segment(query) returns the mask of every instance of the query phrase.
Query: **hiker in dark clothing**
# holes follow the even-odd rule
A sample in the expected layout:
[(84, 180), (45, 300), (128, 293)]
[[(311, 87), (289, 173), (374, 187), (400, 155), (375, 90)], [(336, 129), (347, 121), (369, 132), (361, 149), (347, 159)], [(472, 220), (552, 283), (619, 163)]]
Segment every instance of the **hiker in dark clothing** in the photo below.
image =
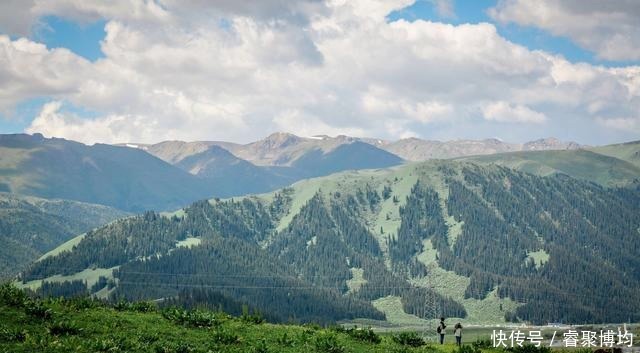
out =
[(443, 344), (444, 342), (445, 332), (446, 326), (444, 322), (445, 318), (444, 317), (440, 317), (440, 322), (438, 326), (437, 331), (440, 335), (440, 344)]
[(454, 327), (454, 335), (456, 340), (456, 344), (459, 346), (461, 346), (462, 327), (463, 326), (459, 323), (457, 323)]

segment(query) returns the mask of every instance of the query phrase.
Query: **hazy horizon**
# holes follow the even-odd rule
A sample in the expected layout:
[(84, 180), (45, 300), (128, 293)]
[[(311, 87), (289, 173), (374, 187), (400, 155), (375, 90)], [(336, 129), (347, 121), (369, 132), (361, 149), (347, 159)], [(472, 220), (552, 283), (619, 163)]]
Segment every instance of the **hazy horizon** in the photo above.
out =
[(254, 140), (246, 141), (220, 140), (207, 139), (195, 140), (160, 140), (153, 142), (123, 141), (119, 141), (108, 143), (101, 142), (87, 143), (60, 136), (47, 136), (39, 132), (14, 132), (2, 133), (1, 135), (14, 135), (19, 134), (34, 135), (39, 134), (48, 139), (64, 139), (82, 143), (86, 145), (100, 144), (121, 145), (131, 144), (132, 145), (151, 145), (168, 142), (183, 142), (187, 143), (208, 142), (219, 142), (245, 145), (264, 140), (276, 134), (287, 134), (306, 139), (316, 139), (321, 137), (336, 138), (342, 137), (366, 140), (379, 140), (388, 143), (392, 143), (403, 140), (416, 139), (429, 142), (436, 142), (445, 143), (465, 141), (477, 141), (496, 140), (506, 144), (520, 145), (533, 142), (554, 139), (566, 143), (576, 143), (583, 147), (592, 147), (630, 143), (635, 142), (640, 140), (640, 138), (603, 144), (588, 144), (577, 141), (565, 140), (552, 136), (541, 137), (523, 141), (511, 141), (495, 137), (491, 137), (475, 139), (459, 138), (444, 140), (428, 139), (417, 137), (410, 137), (394, 139), (386, 139), (373, 136), (332, 135), (321, 134), (309, 135), (299, 135), (292, 132), (282, 131), (274, 131)]

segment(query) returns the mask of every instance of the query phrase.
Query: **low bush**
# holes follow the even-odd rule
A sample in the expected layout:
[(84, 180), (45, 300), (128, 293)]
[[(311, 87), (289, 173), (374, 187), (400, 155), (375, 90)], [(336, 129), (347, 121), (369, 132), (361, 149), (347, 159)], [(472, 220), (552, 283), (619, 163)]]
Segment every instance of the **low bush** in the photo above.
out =
[(218, 326), (221, 322), (215, 313), (209, 311), (193, 310), (186, 310), (174, 307), (165, 309), (162, 311), (162, 315), (168, 320), (181, 325), (191, 327), (211, 327)]
[(157, 353), (192, 353), (197, 351), (191, 345), (184, 343), (162, 343), (164, 344), (159, 344), (154, 347), (154, 351)]
[(113, 305), (115, 310), (121, 311), (142, 312), (153, 312), (158, 309), (154, 303), (142, 301), (138, 302), (132, 302), (120, 301)]
[(288, 332), (284, 332), (281, 336), (277, 338), (276, 343), (277, 341), (278, 345), (285, 347), (292, 347), (294, 344), (294, 340), (286, 333)]
[(477, 338), (472, 344), (473, 347), (478, 348), (485, 348), (483, 349), (491, 348), (493, 347), (493, 343), (491, 339), (486, 337), (484, 338)]
[(463, 345), (457, 349), (456, 353), (482, 353), (480, 349), (479, 348), (472, 345)]
[(330, 333), (323, 333), (315, 337), (314, 344), (315, 347), (318, 352), (327, 353), (343, 353), (346, 349), (341, 345), (340, 345), (335, 335)]
[(264, 339), (262, 339), (258, 341), (255, 346), (252, 347), (251, 352), (254, 353), (268, 353), (269, 351), (268, 345)]
[(59, 321), (53, 323), (47, 327), (47, 331), (50, 335), (57, 336), (76, 335), (80, 333), (82, 329), (78, 327), (75, 323), (67, 321)]
[(541, 345), (538, 347), (534, 346), (536, 345), (529, 344), (525, 344), (521, 346), (515, 345), (514, 347), (510, 347), (505, 350), (512, 353), (551, 353), (552, 351), (550, 347), (545, 346)]
[(35, 300), (27, 299), (23, 302), (23, 306), (26, 314), (34, 318), (43, 320), (47, 320), (51, 318), (54, 312), (49, 308), (45, 306), (42, 302)]
[(409, 346), (414, 347), (419, 347), (425, 345), (425, 341), (415, 332), (402, 332), (392, 336), (393, 341), (401, 345)]
[(355, 327), (346, 330), (345, 332), (352, 338), (360, 341), (372, 343), (377, 344), (381, 342), (381, 337), (374, 332), (371, 328), (359, 328)]
[(26, 338), (26, 331), (22, 330), (8, 328), (6, 327), (0, 327), (0, 342), (24, 342)]
[(0, 284), (0, 303), (5, 304), (9, 306), (16, 307), (22, 307), (25, 301), (29, 299), (23, 290), (19, 289), (13, 285), (9, 283)]
[(214, 343), (218, 344), (227, 345), (235, 344), (240, 342), (240, 340), (239, 336), (230, 332), (226, 330), (216, 330), (213, 334), (212, 338)]

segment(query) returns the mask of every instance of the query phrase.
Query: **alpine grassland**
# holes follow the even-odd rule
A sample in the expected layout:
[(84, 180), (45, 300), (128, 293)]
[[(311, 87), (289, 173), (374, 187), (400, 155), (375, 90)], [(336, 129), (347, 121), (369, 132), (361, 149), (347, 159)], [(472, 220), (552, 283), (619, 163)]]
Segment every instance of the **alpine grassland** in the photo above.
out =
[[(479, 351), (471, 345), (460, 350), (450, 343), (441, 346), (426, 342), (420, 333), (406, 332), (391, 334), (379, 334), (367, 328), (346, 328), (338, 325), (322, 326), (315, 324), (296, 325), (267, 323), (256, 313), (245, 312), (235, 317), (219, 311), (195, 309), (187, 310), (175, 307), (160, 307), (150, 302), (127, 302), (109, 303), (88, 297), (70, 299), (33, 297), (26, 292), (10, 284), (2, 284), (0, 288), (0, 352), (210, 352), (323, 352), (327, 353), (366, 352), (417, 352), (446, 353)], [(492, 347), (482, 347), (481, 352), (498, 352)]]
[[(452, 335), (447, 336), (447, 341), (443, 346), (423, 337), (424, 332), (405, 331), (381, 333), (365, 328), (332, 325), (322, 326), (310, 323), (302, 325), (268, 323), (257, 313), (250, 313), (245, 309), (242, 315), (232, 316), (223, 312), (200, 309), (184, 309), (176, 307), (163, 307), (151, 302), (126, 302), (109, 303), (89, 297), (79, 297), (71, 299), (55, 298), (39, 298), (11, 284), (1, 284), (0, 289), (0, 352), (14, 353), (25, 352), (53, 353), (82, 352), (143, 352), (166, 353), (244, 352), (259, 353), (272, 352), (339, 353), (414, 352), (443, 353), (549, 353), (553, 350), (543, 345), (539, 348), (529, 345), (513, 348), (494, 348), (487, 329), (480, 330), (460, 347), (454, 346)], [(572, 353), (590, 353), (589, 349), (573, 349)], [(612, 349), (600, 351), (615, 353)], [(480, 331), (486, 336), (477, 336)]]

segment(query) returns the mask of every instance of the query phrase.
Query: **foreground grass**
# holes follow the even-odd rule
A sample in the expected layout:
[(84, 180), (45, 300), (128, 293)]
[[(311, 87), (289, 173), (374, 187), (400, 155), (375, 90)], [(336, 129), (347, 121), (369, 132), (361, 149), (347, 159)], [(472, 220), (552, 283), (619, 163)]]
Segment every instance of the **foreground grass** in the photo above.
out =
[(249, 315), (234, 317), (218, 312), (194, 310), (190, 311), (174, 308), (159, 310), (151, 303), (120, 303), (112, 305), (86, 298), (65, 300), (61, 299), (32, 299), (21, 290), (11, 285), (0, 285), (0, 352), (157, 352), (161, 353), (212, 352), (324, 352), (328, 353), (367, 352), (494, 353), (503, 352), (494, 348), (465, 346), (463, 350), (458, 350), (453, 344), (437, 345), (426, 345), (419, 336), (409, 333), (390, 335), (379, 335), (369, 330), (351, 330), (340, 327), (322, 328), (316, 325), (280, 325), (265, 323), (259, 316)]

